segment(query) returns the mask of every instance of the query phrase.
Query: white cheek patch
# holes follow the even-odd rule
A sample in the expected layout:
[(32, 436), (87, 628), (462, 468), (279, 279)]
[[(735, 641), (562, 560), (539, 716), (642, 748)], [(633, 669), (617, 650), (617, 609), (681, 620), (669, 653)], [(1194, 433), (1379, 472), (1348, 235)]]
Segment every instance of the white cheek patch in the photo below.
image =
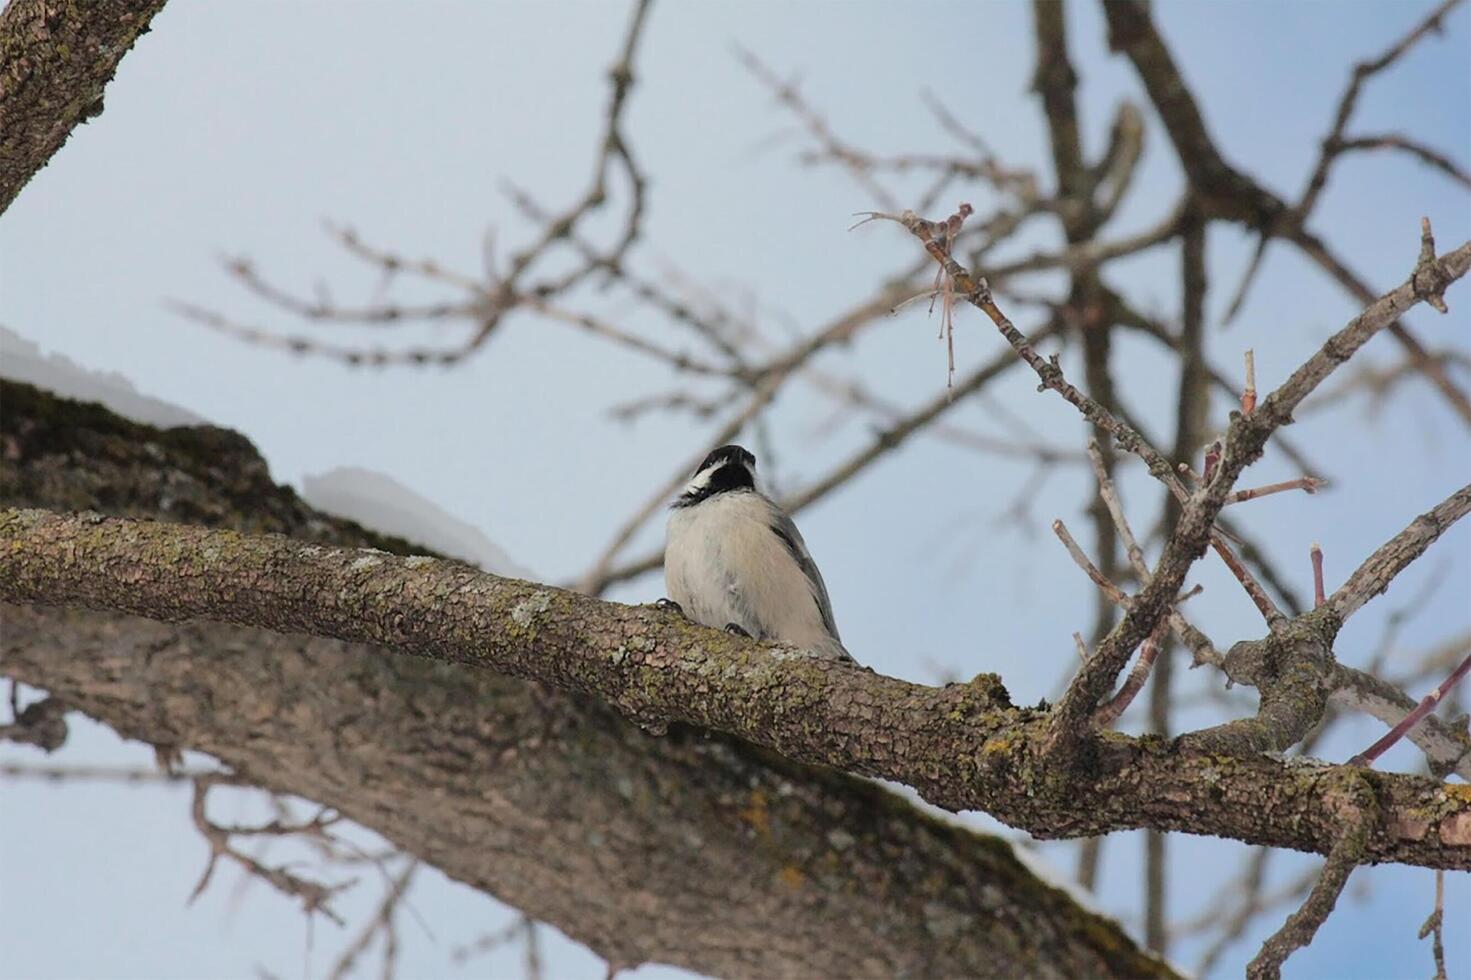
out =
[(694, 495), (705, 489), (712, 480), (715, 468), (711, 467), (703, 470), (698, 473), (686, 484), (683, 493), (689, 495)]

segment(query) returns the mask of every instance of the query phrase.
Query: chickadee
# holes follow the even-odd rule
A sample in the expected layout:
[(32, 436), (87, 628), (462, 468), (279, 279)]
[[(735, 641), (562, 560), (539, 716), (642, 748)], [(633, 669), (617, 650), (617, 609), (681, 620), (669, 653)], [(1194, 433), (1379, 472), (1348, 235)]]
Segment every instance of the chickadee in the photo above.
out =
[(854, 661), (841, 643), (823, 579), (793, 521), (774, 502), (755, 489), (755, 456), (741, 446), (727, 445), (712, 451), (673, 503), (668, 523), (664, 567), (669, 598), (697, 623), (766, 640), (774, 640), (802, 647), (819, 658)]

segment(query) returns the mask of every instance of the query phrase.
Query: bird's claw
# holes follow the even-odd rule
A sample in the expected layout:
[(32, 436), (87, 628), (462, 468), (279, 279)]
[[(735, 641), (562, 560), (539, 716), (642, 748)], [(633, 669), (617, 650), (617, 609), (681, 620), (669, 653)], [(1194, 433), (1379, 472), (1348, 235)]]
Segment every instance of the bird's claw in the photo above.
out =
[(751, 634), (738, 624), (734, 623), (728, 623), (725, 628), (728, 633), (747, 638), (751, 638)]
[(672, 611), (681, 615), (685, 614), (680, 604), (669, 598), (664, 597), (657, 600), (654, 604), (656, 608)]

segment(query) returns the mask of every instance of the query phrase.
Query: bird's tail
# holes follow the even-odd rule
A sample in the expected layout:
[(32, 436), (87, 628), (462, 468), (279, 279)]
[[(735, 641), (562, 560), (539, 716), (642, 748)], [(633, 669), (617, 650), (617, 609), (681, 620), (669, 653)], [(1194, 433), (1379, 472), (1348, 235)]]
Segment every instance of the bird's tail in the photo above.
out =
[(856, 660), (836, 637), (827, 636), (820, 641), (807, 648), (813, 656), (823, 659), (838, 660), (856, 664)]

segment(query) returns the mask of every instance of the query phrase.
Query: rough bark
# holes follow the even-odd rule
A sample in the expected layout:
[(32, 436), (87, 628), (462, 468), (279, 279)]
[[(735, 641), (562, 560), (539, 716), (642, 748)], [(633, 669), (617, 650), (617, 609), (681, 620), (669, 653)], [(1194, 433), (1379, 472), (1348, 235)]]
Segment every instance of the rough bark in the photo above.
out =
[[(450, 875), (553, 924), (620, 966), (659, 960), (718, 975), (1166, 975), (1168, 969), (1140, 952), (1116, 925), (1086, 911), (1028, 872), (1005, 843), (931, 817), (871, 782), (791, 762), (731, 739), (676, 726), (664, 738), (647, 735), (600, 704), (488, 671), (396, 655), (377, 648), (212, 624), (173, 626), (101, 612), (5, 606), (0, 673), (37, 686), (131, 738), (212, 753), (262, 786), (327, 803)], [(231, 432), (205, 427), (159, 431), (10, 382), (0, 387), (0, 502), (182, 520), (244, 530), (287, 532), (304, 541), (411, 551), (408, 545), (308, 510), (290, 490), (275, 486), (248, 442)]]
[(7, 209), (28, 180), (61, 148), (75, 126), (102, 113), (104, 90), (121, 60), (165, 3), (161, 0), (11, 0), (0, 14), (0, 215)]
[(1382, 808), (1370, 827), (1365, 860), (1471, 869), (1471, 794), (1426, 778), (1315, 764), (1258, 754), (1230, 755), (1108, 732), (1087, 736), (1082, 767), (1050, 765), (1046, 745), (1050, 712), (1013, 708), (994, 674), (933, 689), (692, 625), (673, 612), (606, 602), (547, 586), (491, 576), (452, 562), (305, 543), (281, 536), (32, 510), (0, 512), (0, 600), (83, 606), (171, 621), (202, 619), (379, 645), (389, 650), (541, 681), (560, 690), (591, 694), (653, 731), (677, 722), (738, 736), (794, 760), (907, 783), (935, 804), (954, 810), (981, 809), (1041, 837), (1073, 837), (1141, 827), (1211, 835), (1326, 854), (1340, 835), (1342, 798), (1372, 791)]

